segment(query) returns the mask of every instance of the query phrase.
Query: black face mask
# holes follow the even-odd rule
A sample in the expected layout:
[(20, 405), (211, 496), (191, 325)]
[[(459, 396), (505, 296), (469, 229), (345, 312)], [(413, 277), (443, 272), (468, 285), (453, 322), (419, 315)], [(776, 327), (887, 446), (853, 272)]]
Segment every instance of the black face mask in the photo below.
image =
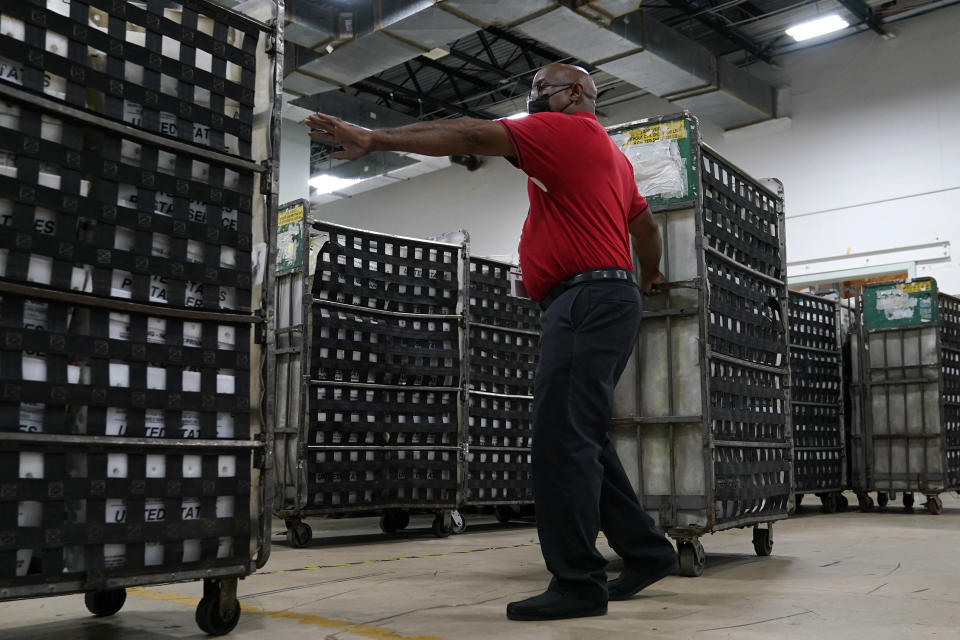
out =
[[(567, 90), (565, 89), (559, 89), (553, 93), (546, 95), (540, 95), (535, 99), (531, 99), (528, 95), (527, 102), (527, 110), (528, 114), (542, 113), (551, 111), (549, 101), (552, 96)], [(559, 113), (563, 113), (570, 106), (576, 102), (571, 99)], [(590, 99), (595, 99), (595, 98), (584, 93), (584, 96)], [(572, 86), (572, 83), (566, 86)]]
[[(551, 111), (549, 105), (549, 101), (552, 96), (567, 90), (565, 89), (560, 89), (548, 95), (540, 95), (535, 99), (531, 99), (528, 95), (527, 102), (527, 108), (528, 114), (547, 112)], [(562, 112), (571, 105), (575, 101), (571, 100), (561, 111)], [(565, 85), (568, 87), (573, 85)]]

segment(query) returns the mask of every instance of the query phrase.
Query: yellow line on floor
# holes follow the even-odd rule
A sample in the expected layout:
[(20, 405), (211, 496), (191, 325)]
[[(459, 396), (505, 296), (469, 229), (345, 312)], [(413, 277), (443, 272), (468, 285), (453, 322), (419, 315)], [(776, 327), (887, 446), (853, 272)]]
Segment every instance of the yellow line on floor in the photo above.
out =
[(457, 554), (464, 554), (480, 552), (515, 549), (534, 546), (540, 543), (532, 541), (520, 544), (443, 552), (409, 556), (362, 560), (342, 563), (334, 563), (316, 566), (308, 566), (296, 568), (256, 572), (255, 576), (270, 575), (276, 575), (296, 572), (320, 570), (330, 568), (393, 562), (404, 560), (421, 559), (442, 557)]
[[(246, 613), (254, 615), (260, 615), (272, 618), (293, 620), (303, 624), (326, 628), (336, 628), (342, 633), (347, 633), (374, 640), (443, 640), (434, 636), (410, 636), (389, 628), (354, 623), (350, 621), (326, 618), (320, 616), (290, 611), (271, 611), (248, 605), (241, 605), (241, 610)], [(200, 598), (177, 593), (142, 587), (127, 588), (127, 594), (149, 599), (179, 604), (189, 606), (195, 606), (199, 603)]]

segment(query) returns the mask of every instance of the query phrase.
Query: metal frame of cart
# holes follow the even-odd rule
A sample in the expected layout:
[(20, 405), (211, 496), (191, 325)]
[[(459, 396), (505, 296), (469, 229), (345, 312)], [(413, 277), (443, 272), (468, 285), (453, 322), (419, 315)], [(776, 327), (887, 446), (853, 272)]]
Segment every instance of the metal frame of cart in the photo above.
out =
[[(462, 530), (465, 524), (457, 509), (462, 500), (464, 448), (460, 445), (381, 446), (314, 444), (309, 441), (310, 411), (308, 397), (311, 389), (319, 386), (402, 391), (445, 392), (457, 394), (457, 442), (463, 442), (461, 386), (437, 387), (388, 386), (344, 381), (314, 380), (310, 374), (313, 327), (313, 306), (319, 305), (334, 309), (413, 320), (456, 320), (460, 326), (458, 339), (463, 346), (462, 312), (451, 315), (411, 314), (365, 308), (314, 298), (311, 292), (314, 275), (311, 271), (310, 238), (320, 229), (339, 229), (350, 232), (361, 231), (342, 225), (315, 222), (310, 215), (308, 201), (302, 200), (283, 205), (280, 212), (301, 206), (303, 214), (302, 256), (293, 268), (285, 269), (278, 277), (278, 294), (281, 306), (277, 332), (278, 346), (278, 381), (277, 390), (279, 423), (276, 430), (275, 467), (277, 480), (275, 516), (283, 519), (287, 527), (287, 542), (295, 548), (307, 547), (312, 537), (312, 530), (303, 517), (339, 514), (381, 514), (380, 527), (385, 532), (396, 532), (408, 526), (410, 510), (436, 513), (432, 529), (440, 538)], [(449, 501), (413, 504), (403, 501), (386, 501), (357, 505), (316, 506), (311, 504), (306, 462), (311, 452), (364, 451), (433, 452), (457, 456), (456, 495)], [(389, 240), (409, 240), (421, 244), (467, 251), (466, 241), (461, 245), (362, 231), (367, 235)], [(458, 306), (461, 310), (466, 283), (462, 276), (464, 262), (462, 257), (458, 265), (460, 276)], [(459, 378), (463, 377), (464, 364), (461, 359)]]
[[(111, 569), (84, 572), (82, 580), (75, 577), (32, 584), (0, 586), (0, 601), (86, 592), (86, 606), (97, 616), (113, 615), (124, 605), (127, 587), (164, 583), (204, 580), (203, 596), (195, 612), (198, 625), (208, 634), (221, 635), (234, 629), (241, 611), (236, 595), (238, 581), (264, 565), (270, 554), (273, 477), (271, 469), (273, 440), (271, 419), (273, 398), (264, 391), (272, 386), (273, 271), (265, 268), (260, 285), (254, 283), (250, 314), (206, 311), (96, 297), (85, 294), (38, 288), (0, 279), (0, 294), (85, 306), (91, 308), (185, 320), (249, 324), (251, 328), (251, 435), (249, 440), (207, 440), (183, 438), (139, 438), (118, 436), (0, 433), (0, 444), (16, 447), (80, 451), (155, 451), (169, 454), (250, 452), (252, 464), (250, 489), (251, 541), (243, 562), (232, 564), (202, 561), (196, 569), (144, 568), (138, 573)], [(271, 264), (274, 249), (273, 220), (277, 204), (277, 172), (273, 159), (279, 150), (280, 98), (282, 92), (284, 0), (260, 0), (244, 3), (243, 14), (211, 0), (181, 0), (182, 4), (203, 16), (214, 15), (225, 24), (244, 27), (247, 34), (258, 33), (257, 48), (248, 52), (259, 68), (252, 97), (251, 160), (157, 134), (0, 82), (0, 97), (34, 105), (37, 111), (157, 147), (174, 154), (183, 154), (253, 173), (252, 241), (261, 243), (266, 264)], [(80, 68), (71, 81), (84, 81)], [(73, 31), (75, 38), (86, 37), (82, 29)], [(46, 540), (44, 545), (55, 545), (57, 540)], [(154, 16), (159, 31), (161, 20)], [(113, 6), (112, 12), (124, 9)]]
[[(432, 528), (438, 538), (464, 531), (466, 524), (460, 509), (471, 507), (493, 507), (500, 522), (507, 522), (532, 502), (532, 487), (524, 491), (524, 478), (529, 479), (529, 438), (515, 438), (508, 444), (485, 441), (491, 431), (471, 424), (471, 403), (488, 401), (494, 403), (529, 403), (533, 398), (527, 393), (515, 393), (519, 387), (532, 389), (532, 379), (525, 385), (488, 388), (477, 380), (471, 383), (471, 335), (495, 334), (505, 342), (518, 342), (539, 335), (521, 320), (510, 326), (510, 313), (500, 314), (494, 324), (480, 323), (483, 292), (471, 290), (472, 269), (492, 270), (503, 277), (503, 289), (510, 285), (507, 275), (514, 265), (469, 257), (469, 237), (464, 230), (429, 240), (423, 240), (359, 230), (311, 219), (308, 201), (300, 200), (281, 206), (280, 218), (288, 223), (280, 228), (281, 261), (278, 265), (277, 393), (278, 421), (276, 432), (276, 515), (286, 522), (288, 543), (297, 549), (309, 544), (313, 532), (303, 517), (328, 515), (380, 513), (380, 529), (391, 534), (407, 527), (411, 512), (435, 512)], [(309, 374), (314, 334), (312, 309), (315, 304), (344, 311), (411, 319), (457, 321), (460, 359), (457, 386), (443, 387), (393, 386), (392, 391), (431, 391), (457, 394), (456, 440), (446, 445), (384, 446), (359, 446), (355, 444), (318, 444), (310, 442), (309, 393), (317, 386), (352, 388), (386, 388), (347, 381), (313, 380)], [(314, 273), (310, 242), (316, 234), (338, 229), (388, 241), (405, 241), (458, 249), (459, 288), (455, 315), (404, 314), (315, 299), (312, 295)], [(373, 504), (319, 506), (312, 504), (307, 465), (312, 452), (377, 451), (441, 452), (456, 455), (456, 489), (450, 500), (435, 502), (380, 501)], [(506, 296), (495, 303), (509, 305), (515, 314), (528, 314), (532, 301)], [(482, 495), (476, 484), (496, 484), (497, 495)], [(477, 276), (477, 282), (492, 279), (488, 273)], [(471, 299), (478, 298), (476, 313), (471, 308)], [(495, 479), (477, 480), (482, 473)]]
[[(676, 141), (672, 157), (686, 175), (687, 191), (667, 198), (647, 198), (659, 221), (664, 249), (661, 269), (668, 281), (661, 296), (646, 298), (641, 340), (617, 387), (611, 437), (644, 506), (664, 531), (677, 540), (682, 574), (694, 577), (702, 574), (706, 557), (699, 537), (719, 530), (752, 527), (755, 553), (768, 556), (772, 550), (772, 522), (786, 518), (794, 505), (786, 307), (786, 271), (782, 187), (773, 192), (724, 160), (700, 141), (697, 120), (688, 113), (636, 121), (607, 129), (619, 144), (653, 140)], [(756, 270), (710, 245), (705, 236), (705, 188), (707, 165), (736, 180), (776, 218), (775, 228), (763, 232), (776, 239), (776, 250), (770, 258), (779, 277)], [(712, 347), (712, 296), (720, 296), (713, 278), (724, 278), (708, 271), (708, 263), (714, 271), (725, 271), (728, 279), (748, 280), (762, 291), (763, 302), (753, 309), (760, 323), (751, 326), (774, 334), (777, 353), (771, 365), (716, 352)], [(737, 437), (736, 418), (726, 417), (725, 434), (716, 434), (712, 426), (722, 411), (731, 414), (730, 407), (713, 406), (710, 394), (719, 393), (716, 380), (735, 371), (736, 383), (727, 382), (730, 395), (754, 393), (748, 400), (761, 405), (760, 411), (770, 419), (749, 438)], [(731, 325), (730, 336), (740, 332)]]
[(943, 510), (939, 493), (960, 488), (960, 438), (957, 433), (956, 417), (960, 412), (956, 391), (960, 385), (956, 365), (960, 360), (960, 341), (956, 340), (960, 299), (937, 291), (935, 279), (923, 278), (907, 283), (868, 285), (867, 290), (916, 288), (932, 298), (933, 318), (893, 316), (868, 328), (863, 293), (857, 298), (857, 328), (851, 335), (851, 409), (853, 413), (850, 432), (851, 482), (863, 512), (871, 510), (875, 504), (868, 492), (877, 491), (877, 505), (883, 508), (901, 492), (905, 510), (912, 513), (915, 493), (926, 495), (925, 509), (936, 516)]
[[(473, 376), (472, 370), (478, 361), (472, 350), (471, 336), (495, 336), (496, 340), (513, 344), (514, 355), (530, 354), (538, 351), (538, 345), (531, 345), (532, 341), (539, 341), (539, 331), (532, 328), (539, 320), (539, 309), (534, 301), (509, 294), (483, 300), (481, 293), (472, 286), (482, 279), (490, 279), (489, 271), (501, 277), (500, 287), (511, 288), (510, 273), (517, 265), (485, 258), (468, 258), (465, 273), (467, 296), (464, 315), (464, 352), (463, 408), (462, 412), (464, 453), (460, 507), (493, 507), (498, 521), (505, 524), (533, 505), (532, 465), (528, 462), (531, 458), (533, 385), (534, 363), (511, 367), (507, 373), (516, 376), (513, 384), (495, 383), (492, 388), (483, 389), (489, 382), (489, 376)], [(470, 424), (474, 416), (471, 412), (471, 401), (528, 405), (527, 427), (518, 429), (521, 435), (510, 435), (507, 429), (493, 430)], [(479, 476), (488, 473), (514, 476), (513, 482), (504, 477), (494, 482), (497, 495), (479, 495), (481, 491)], [(511, 306), (510, 312), (486, 316), (483, 302)], [(498, 436), (508, 440), (507, 445), (485, 441)], [(491, 470), (488, 466), (501, 466), (501, 470)], [(501, 460), (512, 456), (512, 463)], [(501, 464), (492, 461), (500, 457)], [(528, 379), (522, 381), (524, 372)]]
[[(803, 494), (813, 493), (821, 499), (823, 513), (847, 510), (848, 500), (842, 493), (848, 485), (847, 473), (848, 463), (846, 449), (843, 359), (841, 343), (841, 308), (838, 302), (821, 295), (790, 291), (790, 309), (788, 316), (791, 333), (791, 376), (792, 388), (791, 405), (793, 412), (794, 452), (796, 508), (799, 510)], [(809, 359), (815, 368), (830, 369), (816, 363), (817, 359), (836, 359), (835, 387), (813, 394), (816, 400), (800, 400), (797, 395), (805, 392), (802, 386), (805, 376), (793, 368), (798, 365), (803, 366)], [(819, 307), (833, 306), (833, 336), (818, 335), (803, 337), (803, 329), (826, 329), (822, 324), (808, 318), (793, 318), (794, 299)], [(798, 415), (802, 412), (811, 416), (803, 422), (820, 423), (817, 414), (822, 413), (835, 429), (823, 428), (818, 438), (832, 438), (832, 442), (803, 445), (799, 444)], [(805, 485), (800, 478), (814, 475), (819, 482)], [(838, 471), (833, 475), (822, 471), (826, 467), (835, 467)], [(801, 453), (813, 457), (808, 461), (800, 460)], [(825, 483), (821, 480), (825, 476), (832, 481)], [(826, 401), (832, 395), (834, 402)], [(818, 461), (815, 456), (825, 456)]]

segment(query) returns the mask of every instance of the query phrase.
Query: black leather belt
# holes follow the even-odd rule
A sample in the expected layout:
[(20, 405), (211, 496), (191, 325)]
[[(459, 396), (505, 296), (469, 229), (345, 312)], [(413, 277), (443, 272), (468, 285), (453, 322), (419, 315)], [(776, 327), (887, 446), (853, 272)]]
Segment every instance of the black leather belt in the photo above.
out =
[(635, 276), (631, 271), (620, 268), (601, 268), (583, 271), (561, 281), (553, 287), (549, 291), (539, 303), (542, 310), (546, 311), (550, 304), (572, 287), (586, 283), (598, 281), (624, 281), (636, 284)]

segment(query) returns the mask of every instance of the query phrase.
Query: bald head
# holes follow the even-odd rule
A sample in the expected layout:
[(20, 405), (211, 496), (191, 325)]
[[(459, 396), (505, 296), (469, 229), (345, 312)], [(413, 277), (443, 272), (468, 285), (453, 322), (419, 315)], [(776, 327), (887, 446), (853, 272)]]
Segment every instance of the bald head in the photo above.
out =
[(584, 111), (594, 112), (597, 90), (594, 81), (586, 70), (580, 67), (568, 64), (554, 63), (541, 68), (534, 77), (530, 96), (532, 100), (547, 99), (545, 110), (572, 113)]

